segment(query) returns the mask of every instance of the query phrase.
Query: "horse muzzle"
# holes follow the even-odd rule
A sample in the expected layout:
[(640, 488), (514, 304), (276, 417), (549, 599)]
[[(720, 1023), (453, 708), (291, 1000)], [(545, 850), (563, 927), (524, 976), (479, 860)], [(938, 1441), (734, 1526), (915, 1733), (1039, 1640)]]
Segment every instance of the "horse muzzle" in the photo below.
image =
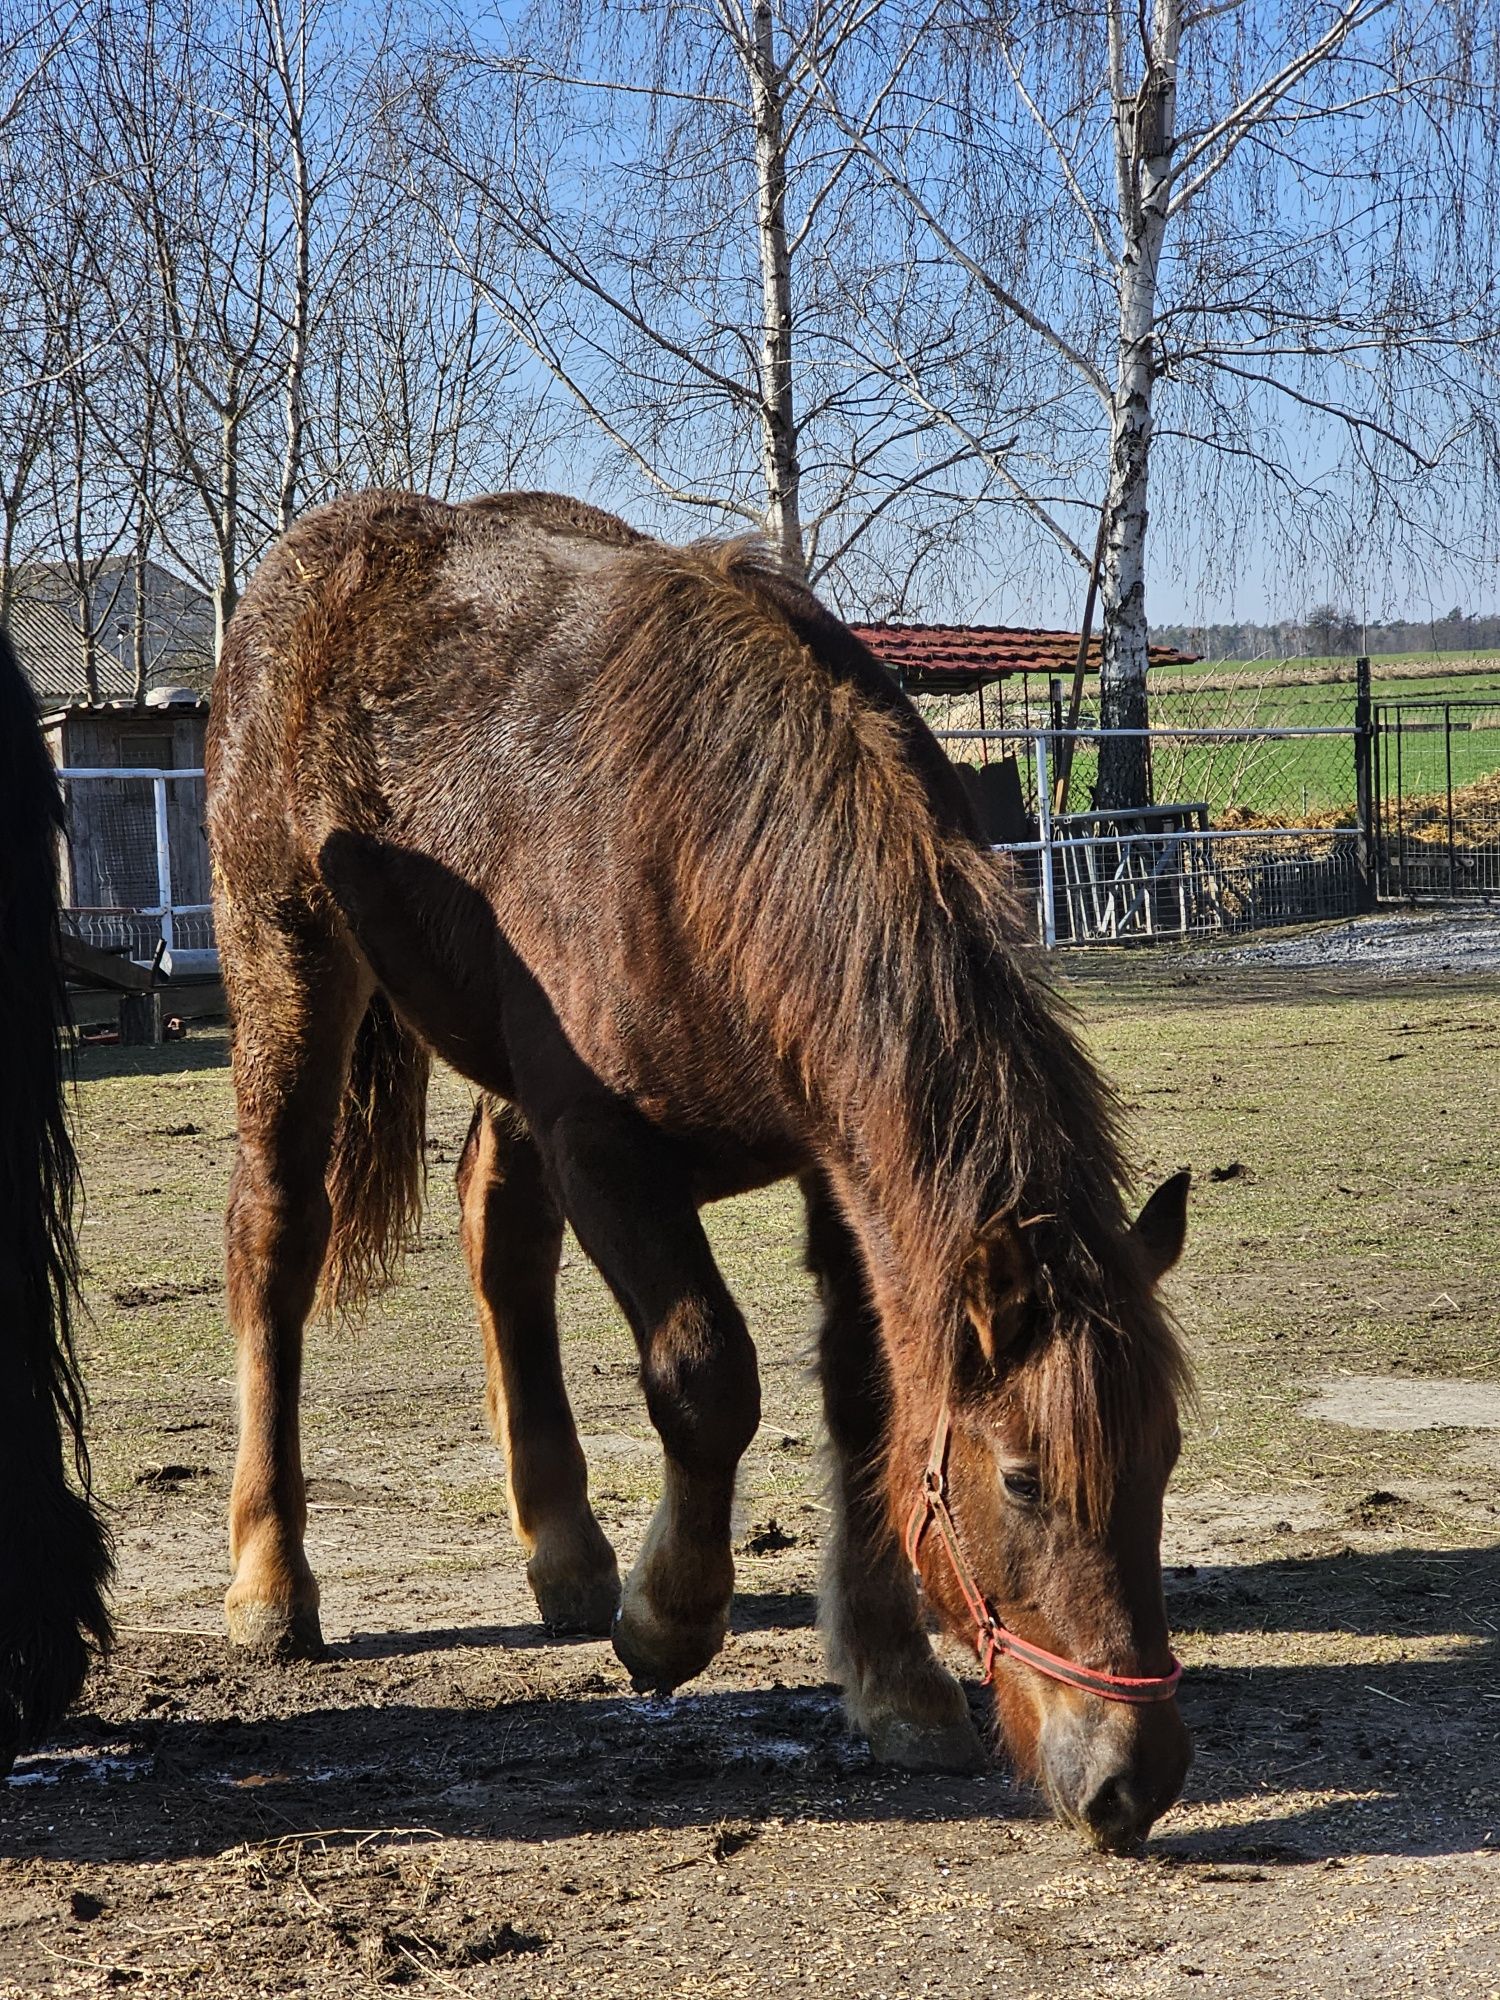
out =
[(1060, 1697), (1043, 1723), (1037, 1747), (1041, 1778), (1056, 1809), (1105, 1852), (1130, 1853), (1138, 1849), (1156, 1821), (1178, 1799), (1192, 1760), (1191, 1740), (1174, 1700), (1141, 1710), (1124, 1711), (1095, 1698)]

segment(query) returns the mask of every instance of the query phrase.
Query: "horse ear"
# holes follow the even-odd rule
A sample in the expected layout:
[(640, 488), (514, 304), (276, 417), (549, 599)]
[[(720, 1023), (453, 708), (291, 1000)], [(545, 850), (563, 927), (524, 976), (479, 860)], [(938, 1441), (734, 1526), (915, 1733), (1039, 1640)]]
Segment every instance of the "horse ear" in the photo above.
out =
[(1033, 1272), (1030, 1254), (1013, 1215), (1007, 1212), (994, 1214), (979, 1230), (964, 1269), (963, 1305), (987, 1363), (994, 1368), (1003, 1352), (1020, 1337), (1022, 1309), (1031, 1289)]
[(1187, 1226), (1187, 1201), (1191, 1179), (1190, 1171), (1183, 1170), (1169, 1178), (1150, 1197), (1130, 1231), (1141, 1252), (1152, 1284), (1158, 1282), (1177, 1262), (1183, 1250)]

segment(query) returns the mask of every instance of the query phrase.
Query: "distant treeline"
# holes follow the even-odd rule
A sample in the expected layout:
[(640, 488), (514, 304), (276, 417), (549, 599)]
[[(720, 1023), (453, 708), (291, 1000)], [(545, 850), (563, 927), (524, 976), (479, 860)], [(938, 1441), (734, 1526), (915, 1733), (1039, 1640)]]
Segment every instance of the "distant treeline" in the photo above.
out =
[(1151, 625), (1152, 642), (1172, 646), (1210, 661), (1339, 656), (1355, 657), (1360, 654), (1415, 656), (1431, 652), (1500, 650), (1500, 612), (1470, 615), (1455, 607), (1439, 618), (1411, 618), (1364, 622), (1355, 613), (1329, 605), (1316, 606), (1302, 619), (1266, 624), (1228, 622), (1202, 625)]

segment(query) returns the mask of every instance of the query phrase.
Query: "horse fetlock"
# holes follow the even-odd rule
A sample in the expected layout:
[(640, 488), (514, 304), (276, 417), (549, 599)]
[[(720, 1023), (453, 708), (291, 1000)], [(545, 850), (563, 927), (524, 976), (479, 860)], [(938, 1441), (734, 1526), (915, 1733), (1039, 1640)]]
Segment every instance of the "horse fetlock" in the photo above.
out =
[(611, 1635), (615, 1650), (638, 1692), (668, 1692), (701, 1672), (721, 1648), (728, 1629), (731, 1594), (727, 1589), (718, 1605), (690, 1615), (661, 1606), (652, 1596), (648, 1585), (634, 1573), (626, 1581)]
[(527, 1564), (527, 1577), (544, 1624), (555, 1634), (609, 1635), (620, 1603), (621, 1583), (614, 1551), (591, 1517), (586, 1528), (558, 1537), (540, 1537)]

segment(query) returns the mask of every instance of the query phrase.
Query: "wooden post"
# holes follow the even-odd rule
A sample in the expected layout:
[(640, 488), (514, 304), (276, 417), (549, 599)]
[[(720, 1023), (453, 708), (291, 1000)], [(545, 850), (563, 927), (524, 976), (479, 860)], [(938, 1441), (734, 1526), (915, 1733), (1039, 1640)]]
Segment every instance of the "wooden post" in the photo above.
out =
[(1378, 841), (1375, 822), (1374, 733), (1370, 662), (1367, 656), (1356, 659), (1356, 690), (1354, 728), (1354, 751), (1358, 871), (1357, 900), (1360, 911), (1369, 911), (1375, 907), (1378, 883)]
[(119, 1005), (119, 1032), (121, 1046), (156, 1046), (162, 1043), (162, 998), (159, 991), (121, 994)]

